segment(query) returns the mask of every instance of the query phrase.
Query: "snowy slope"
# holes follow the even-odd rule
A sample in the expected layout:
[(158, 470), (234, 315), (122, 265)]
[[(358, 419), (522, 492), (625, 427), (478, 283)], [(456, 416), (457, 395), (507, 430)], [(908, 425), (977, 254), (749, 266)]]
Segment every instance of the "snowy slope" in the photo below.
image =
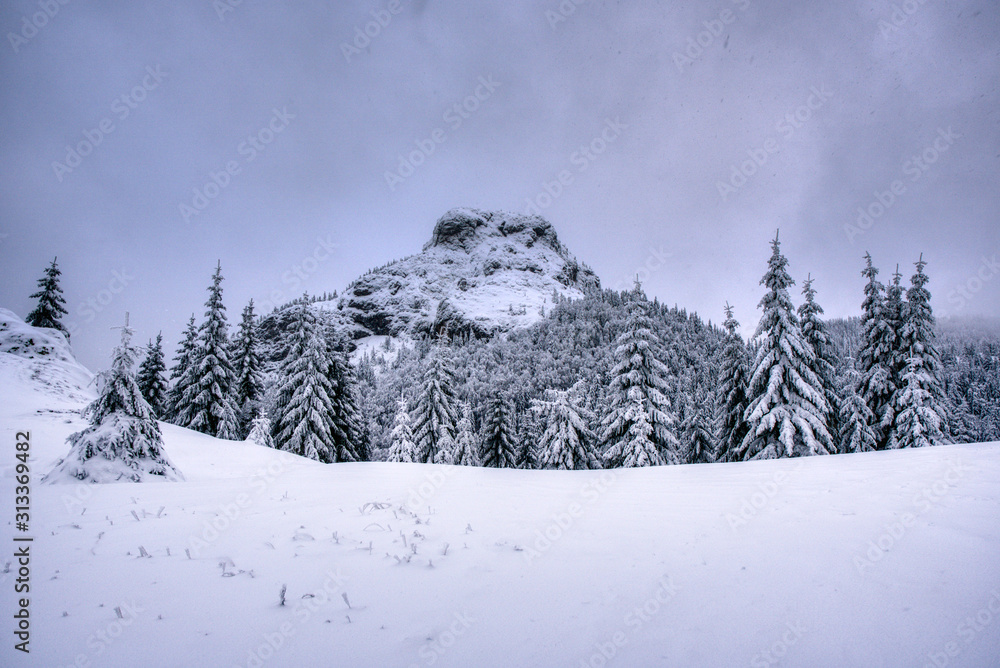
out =
[[(15, 569), (0, 576), (0, 603), (5, 621), (0, 666), (689, 666), (953, 666), (996, 666), (1000, 642), (1000, 443), (805, 459), (615, 471), (516, 471), (384, 463), (323, 465), (244, 443), (225, 442), (163, 424), (167, 453), (187, 478), (183, 483), (39, 486), (37, 479), (67, 450), (63, 438), (83, 424), (70, 413), (50, 413), (84, 405), (48, 394), (0, 352), (0, 439), (13, 445), (15, 429), (32, 433), (31, 655), (14, 652), (11, 636)], [(4, 511), (0, 541), (11, 546), (12, 468), (5, 461), (0, 486)]]
[(431, 239), (419, 253), (376, 269), (355, 280), (336, 304), (344, 313), (375, 335), (412, 333), (447, 327), (451, 330), (482, 334), (528, 325), (540, 319), (541, 308), (551, 308), (553, 291), (568, 298), (579, 298), (587, 287), (600, 285), (597, 277), (587, 267), (581, 267), (558, 239), (555, 230), (541, 217), (505, 212), (485, 212), (473, 209), (452, 209), (438, 220)]

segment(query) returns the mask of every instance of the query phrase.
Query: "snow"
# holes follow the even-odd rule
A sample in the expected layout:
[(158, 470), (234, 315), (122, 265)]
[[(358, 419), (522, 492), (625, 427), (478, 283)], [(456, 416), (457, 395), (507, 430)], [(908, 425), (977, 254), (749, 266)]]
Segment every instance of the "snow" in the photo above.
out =
[[(31, 430), (32, 455), (31, 654), (16, 653), (11, 639), (14, 571), (0, 575), (0, 606), (5, 613), (0, 666), (568, 666), (849, 666), (992, 666), (1000, 648), (1000, 443), (726, 464), (659, 467), (613, 471), (521, 471), (419, 464), (363, 463), (324, 465), (244, 442), (223, 441), (162, 423), (165, 451), (187, 480), (160, 484), (42, 485), (37, 481), (67, 450), (64, 438), (86, 424), (73, 412), (90, 400), (85, 387), (47, 389), (48, 379), (86, 381), (87, 373), (74, 362), (32, 360), (0, 352), (0, 439), (11, 445), (15, 431)], [(14, 498), (12, 446), (0, 467), (0, 495)], [(6, 504), (0, 542), (12, 546), (12, 505)], [(24, 363), (35, 363), (38, 381), (25, 374)]]

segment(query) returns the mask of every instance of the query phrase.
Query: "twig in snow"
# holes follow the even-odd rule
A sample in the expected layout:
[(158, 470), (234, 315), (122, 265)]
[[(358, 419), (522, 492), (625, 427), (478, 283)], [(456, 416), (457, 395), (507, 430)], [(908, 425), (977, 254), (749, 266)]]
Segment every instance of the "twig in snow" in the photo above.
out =
[(137, 522), (141, 520), (140, 519), (137, 514), (134, 510), (130, 510), (131, 513)]
[(347, 595), (346, 592), (342, 592), (342, 597), (349, 609), (353, 609), (350, 603)]
[(286, 601), (286, 597), (287, 585), (283, 584), (280, 593), (280, 601), (279, 606), (285, 606)]

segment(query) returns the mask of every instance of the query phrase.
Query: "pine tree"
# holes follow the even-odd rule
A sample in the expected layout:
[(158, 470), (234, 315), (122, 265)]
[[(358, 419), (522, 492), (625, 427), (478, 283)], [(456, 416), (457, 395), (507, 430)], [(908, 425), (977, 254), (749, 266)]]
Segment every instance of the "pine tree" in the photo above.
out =
[(544, 417), (545, 429), (541, 436), (539, 444), (539, 468), (548, 469), (596, 469), (602, 467), (594, 449), (596, 437), (588, 426), (594, 419), (593, 415), (581, 405), (580, 382), (569, 390), (547, 390), (544, 400), (532, 400), (531, 410)]
[(787, 260), (781, 253), (777, 234), (771, 244), (772, 252), (768, 270), (760, 282), (768, 289), (759, 305), (764, 311), (755, 334), (759, 345), (748, 387), (748, 406), (745, 416), (750, 428), (738, 451), (741, 459), (762, 459), (817, 454), (831, 454), (836, 451), (826, 423), (829, 412), (821, 381), (812, 369), (815, 362), (812, 348), (803, 337), (787, 290), (794, 282), (786, 271)]
[(802, 293), (806, 299), (798, 308), (802, 336), (812, 349), (814, 362), (811, 368), (820, 381), (829, 411), (825, 417), (829, 433), (833, 436), (839, 435), (840, 401), (837, 391), (836, 376), (836, 358), (833, 346), (821, 316), (824, 312), (822, 308), (815, 300), (816, 291), (812, 286), (813, 280), (810, 274), (804, 283)]
[(416, 402), (414, 420), (414, 437), (417, 448), (416, 461), (430, 463), (434, 462), (441, 440), (446, 436), (454, 441), (457, 418), (454, 407), (455, 401), (454, 389), (455, 379), (453, 370), (443, 348), (439, 347), (428, 355), (426, 369), (423, 376), (422, 390)]
[(904, 349), (905, 345), (902, 336), (903, 328), (908, 317), (909, 305), (903, 298), (903, 289), (901, 285), (901, 275), (897, 264), (892, 283), (885, 288), (884, 317), (886, 326), (882, 333), (883, 339), (882, 346), (886, 350), (885, 363), (888, 373), (887, 389), (889, 397), (880, 418), (879, 425), (880, 433), (886, 435), (880, 449), (892, 448), (893, 430), (899, 396), (904, 384), (903, 376), (906, 372), (908, 355)]
[(895, 390), (892, 380), (892, 361), (896, 335), (887, 321), (884, 287), (877, 279), (878, 269), (873, 266), (870, 254), (865, 253), (866, 266), (862, 273), (868, 280), (865, 289), (865, 299), (862, 305), (863, 313), (863, 337), (857, 360), (860, 379), (855, 389), (868, 406), (872, 421), (870, 425), (876, 437), (879, 450), (884, 449), (890, 437), (888, 427), (892, 423), (884, 421)]
[(708, 463), (716, 461), (714, 437), (711, 430), (711, 421), (710, 417), (711, 403), (703, 388), (691, 383), (685, 395), (685, 405), (684, 418), (681, 424), (680, 430), (682, 437), (682, 461), (688, 463)]
[(503, 393), (497, 392), (492, 398), (488, 406), (486, 418), (483, 427), (484, 433), (481, 442), (480, 460), (483, 467), (504, 468), (517, 468), (517, 454), (513, 439), (512, 412), (510, 401)]
[(415, 445), (413, 441), (413, 435), (410, 425), (410, 418), (405, 398), (400, 398), (391, 435), (391, 446), (388, 454), (387, 461), (392, 462), (412, 462), (415, 452)]
[(456, 446), (453, 458), (454, 465), (469, 466), (479, 466), (479, 447), (474, 433), (471, 407), (468, 402), (463, 402), (462, 411), (462, 416), (458, 423), (457, 428)]
[(738, 333), (739, 324), (734, 317), (732, 307), (727, 303), (725, 307), (726, 319), (723, 324), (726, 331), (725, 346), (722, 353), (722, 365), (720, 381), (720, 394), (723, 399), (719, 422), (720, 430), (719, 461), (736, 461), (738, 448), (749, 430), (744, 417), (747, 406), (748, 359), (746, 347)]
[(840, 406), (840, 426), (839, 439), (841, 452), (850, 453), (875, 451), (878, 444), (876, 434), (871, 426), (874, 421), (870, 408), (856, 390), (860, 383), (861, 375), (852, 368), (848, 374), (847, 383), (845, 387), (846, 395)]
[(235, 377), (233, 402), (236, 409), (240, 435), (248, 434), (252, 417), (258, 413), (260, 400), (263, 394), (263, 386), (257, 330), (255, 322), (253, 299), (243, 310), (239, 332), (235, 340), (232, 353)]
[(199, 339), (189, 374), (194, 376), (184, 399), (191, 407), (192, 415), (188, 428), (224, 439), (238, 439), (237, 419), (232, 399), (234, 373), (229, 354), (228, 328), (222, 296), (221, 261), (213, 277), (213, 283), (209, 290), (209, 298), (206, 304), (205, 320), (199, 329)]
[(336, 428), (333, 418), (332, 396), (335, 390), (330, 381), (327, 345), (312, 309), (303, 301), (298, 306), (290, 330), (291, 346), (281, 368), (280, 384), (273, 423), (275, 445), (279, 449), (325, 463), (337, 462), (337, 451), (333, 435)]
[(62, 332), (69, 341), (70, 333), (60, 320), (60, 316), (67, 314), (63, 292), (59, 283), (61, 273), (57, 265), (57, 258), (54, 258), (51, 264), (45, 271), (45, 276), (37, 281), (39, 290), (35, 293), (30, 295), (29, 298), (39, 300), (36, 308), (29, 313), (25, 320), (27, 324), (36, 327), (50, 328)]
[(604, 447), (604, 462), (607, 467), (639, 465), (680, 464), (680, 445), (674, 430), (675, 419), (667, 396), (668, 388), (666, 379), (670, 371), (655, 355), (659, 342), (647, 313), (648, 304), (638, 285), (632, 296), (625, 328), (616, 341), (615, 358), (617, 362), (611, 373), (611, 404), (609, 412), (602, 422), (601, 441)]
[(272, 434), (272, 427), (270, 419), (261, 413), (260, 413), (252, 419), (249, 435), (246, 440), (260, 446), (265, 447), (274, 448), (275, 446)]
[(891, 413), (894, 417), (889, 444), (890, 448), (917, 447), (947, 443), (949, 430), (945, 396), (940, 380), (941, 361), (934, 342), (934, 319), (930, 303), (930, 295), (925, 286), (929, 279), (924, 272), (925, 263), (921, 256), (915, 264), (917, 269), (911, 280), (911, 286), (907, 292), (907, 306), (900, 334), (900, 348), (907, 361), (906, 368), (902, 377), (902, 386), (893, 397)]
[(161, 419), (165, 417), (167, 398), (167, 385), (164, 375), (166, 368), (164, 362), (162, 347), (162, 333), (158, 333), (155, 343), (149, 342), (144, 360), (140, 366), (137, 377), (137, 383), (144, 398), (149, 405), (155, 418)]
[(123, 481), (139, 482), (156, 477), (171, 481), (182, 480), (183, 476), (172, 464), (163, 450), (163, 442), (158, 423), (140, 391), (133, 374), (133, 368), (137, 350), (129, 344), (132, 334), (126, 315), (126, 324), (122, 329), (121, 343), (113, 352), (111, 369), (99, 375), (100, 396), (86, 408), (85, 414), (91, 426), (68, 437), (70, 451), (45, 478), (43, 482), (57, 482), (67, 478), (96, 483)]
[(334, 448), (334, 462), (343, 462), (366, 461), (370, 459), (364, 437), (355, 391), (356, 381), (355, 373), (348, 360), (345, 353), (337, 349), (333, 338), (328, 338), (326, 349), (328, 364), (328, 380), (331, 386), (332, 428), (331, 434)]
[(193, 314), (189, 321), (183, 337), (178, 347), (174, 360), (174, 365), (171, 371), (170, 378), (173, 384), (168, 391), (167, 398), (167, 412), (169, 421), (178, 426), (187, 427), (193, 417), (192, 406), (184, 400), (191, 395), (188, 386), (197, 379), (190, 373), (197, 350), (197, 340), (198, 332), (195, 322), (195, 318)]

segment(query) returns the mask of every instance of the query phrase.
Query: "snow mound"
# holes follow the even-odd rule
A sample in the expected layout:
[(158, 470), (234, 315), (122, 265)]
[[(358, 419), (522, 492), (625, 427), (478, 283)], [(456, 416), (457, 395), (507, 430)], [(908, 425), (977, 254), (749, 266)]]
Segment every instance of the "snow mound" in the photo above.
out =
[(77, 362), (64, 335), (53, 329), (32, 327), (8, 309), (0, 308), (0, 379), (5, 387), (17, 387), (18, 391), (7, 394), (6, 400), (20, 406), (32, 406), (46, 412), (79, 409), (94, 399), (93, 374)]
[(553, 303), (553, 294), (572, 299), (583, 297), (583, 290), (599, 287), (599, 280), (589, 268), (580, 265), (560, 242), (552, 225), (541, 217), (508, 212), (486, 212), (475, 209), (460, 208), (449, 211), (437, 221), (430, 240), (419, 253), (372, 270), (352, 283), (339, 300), (337, 308), (373, 335), (419, 334), (434, 331), (484, 336), (537, 322)]

